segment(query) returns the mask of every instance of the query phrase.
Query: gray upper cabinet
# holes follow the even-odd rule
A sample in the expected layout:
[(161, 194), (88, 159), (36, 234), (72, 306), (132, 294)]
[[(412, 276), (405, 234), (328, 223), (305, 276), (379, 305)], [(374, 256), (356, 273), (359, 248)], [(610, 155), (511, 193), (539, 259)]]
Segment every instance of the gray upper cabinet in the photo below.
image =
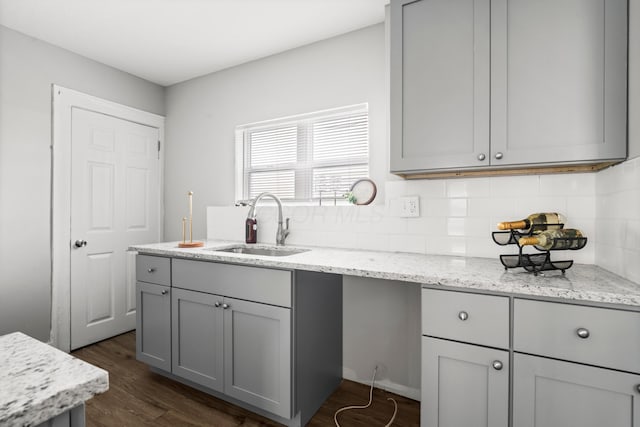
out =
[(430, 171), (589, 163), (620, 160), (626, 157), (627, 25), (627, 0), (455, 0), (399, 0), (392, 2), (390, 22), (391, 94), (391, 171), (399, 173)]

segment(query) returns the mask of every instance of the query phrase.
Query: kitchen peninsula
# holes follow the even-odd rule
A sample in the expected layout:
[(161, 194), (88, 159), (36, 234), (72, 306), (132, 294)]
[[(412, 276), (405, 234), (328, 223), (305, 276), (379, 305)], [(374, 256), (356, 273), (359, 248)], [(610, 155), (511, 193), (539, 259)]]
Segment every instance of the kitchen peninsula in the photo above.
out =
[(84, 402), (97, 394), (108, 391), (108, 373), (104, 370), (94, 366), (19, 332), (0, 336), (0, 423), (3, 427), (34, 426), (42, 427), (57, 426), (84, 427), (85, 423), (84, 414)]

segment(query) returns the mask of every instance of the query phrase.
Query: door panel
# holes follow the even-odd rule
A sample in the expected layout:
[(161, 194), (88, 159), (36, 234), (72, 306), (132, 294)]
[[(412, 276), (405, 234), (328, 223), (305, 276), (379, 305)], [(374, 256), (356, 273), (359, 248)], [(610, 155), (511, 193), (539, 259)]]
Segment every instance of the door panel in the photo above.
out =
[(136, 359), (169, 372), (171, 368), (171, 288), (167, 286), (137, 282), (137, 300), (140, 305), (135, 313), (139, 327), (136, 333)]
[(640, 376), (611, 370), (515, 353), (514, 358), (514, 383), (513, 408), (514, 426), (525, 427), (640, 427), (640, 392), (637, 387), (640, 383)]
[[(421, 427), (456, 427), (463, 426), (486, 427), (508, 427), (509, 386), (509, 352), (434, 338), (422, 337), (422, 374)], [(492, 366), (495, 361), (502, 363), (501, 369), (497, 370)]]
[[(626, 154), (627, 22), (626, 0), (537, 0), (497, 0), (492, 2), (491, 137), (492, 165), (529, 164), (551, 162), (582, 161), (624, 158)], [(500, 159), (495, 156), (498, 152), (503, 154)]]
[[(391, 171), (404, 171), (459, 167), (482, 166), (488, 164), (489, 136), (489, 82), (490, 18), (489, 0), (463, 0), (454, 2), (447, 0), (404, 0), (391, 3), (391, 141)], [(485, 157), (483, 162), (477, 159), (483, 152)]]
[(233, 397), (283, 417), (291, 418), (291, 309), (227, 298), (225, 302), (229, 307), (224, 311), (225, 345), (225, 393)]
[(173, 288), (172, 301), (172, 373), (178, 375), (218, 391), (223, 391), (223, 344), (223, 310), (221, 306), (223, 298), (220, 296)]
[[(159, 129), (99, 113), (73, 107), (72, 112), (71, 197), (71, 348), (75, 349), (135, 328), (135, 282), (131, 254), (127, 254), (128, 245), (156, 242), (159, 235), (159, 165), (157, 149)], [(74, 245), (75, 240), (86, 241), (86, 246), (78, 247)]]

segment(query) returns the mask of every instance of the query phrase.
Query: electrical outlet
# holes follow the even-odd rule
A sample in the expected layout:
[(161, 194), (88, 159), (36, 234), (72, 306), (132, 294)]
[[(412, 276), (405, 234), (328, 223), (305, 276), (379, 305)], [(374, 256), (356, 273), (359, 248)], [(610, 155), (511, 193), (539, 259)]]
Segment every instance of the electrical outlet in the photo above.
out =
[(420, 217), (419, 206), (419, 196), (411, 196), (409, 197), (400, 197), (401, 210), (400, 217)]

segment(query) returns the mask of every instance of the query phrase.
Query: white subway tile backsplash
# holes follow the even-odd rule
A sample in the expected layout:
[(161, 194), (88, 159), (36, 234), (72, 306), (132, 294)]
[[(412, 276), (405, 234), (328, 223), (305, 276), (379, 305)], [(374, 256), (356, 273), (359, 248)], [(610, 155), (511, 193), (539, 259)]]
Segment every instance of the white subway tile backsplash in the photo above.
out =
[(581, 173), (577, 174), (540, 175), (540, 195), (545, 196), (593, 196), (595, 193), (595, 183), (596, 175), (593, 173)]
[(506, 197), (504, 196), (521, 198), (528, 197), (536, 197), (539, 193), (539, 176), (535, 175), (529, 176), (497, 177), (491, 178), (490, 187), (491, 185), (491, 196), (494, 197)]
[(446, 197), (446, 184), (447, 180), (410, 180), (406, 182), (406, 188), (407, 194), (416, 194), (423, 198), (442, 198)]
[(447, 236), (465, 236), (465, 218), (447, 218)]
[[(633, 280), (640, 276), (640, 191), (640, 158), (594, 174), (577, 174), (429, 180), (395, 180), (384, 183), (385, 200), (377, 200), (377, 204), (364, 206), (305, 206), (285, 207), (284, 215), (291, 218), (291, 233), (286, 242), (293, 245), (320, 245), (336, 247), (496, 258), (499, 267), (498, 255), (517, 252), (514, 246), (498, 246), (491, 240), (491, 232), (496, 230), (496, 222), (521, 219), (534, 212), (556, 211), (567, 215), (566, 227), (582, 229), (589, 238), (588, 246), (579, 251), (554, 252), (553, 259), (572, 259), (581, 263), (594, 263)], [(207, 210), (208, 238), (236, 240), (244, 240), (244, 222), (248, 208), (212, 207)], [(276, 206), (262, 206), (257, 210), (260, 227), (259, 242), (275, 243)], [(420, 216), (415, 218), (401, 218), (398, 197), (420, 196)]]
[(448, 201), (448, 209), (447, 216), (454, 217), (467, 217), (467, 199), (457, 198), (449, 198)]
[(578, 196), (578, 197), (567, 198), (567, 207), (565, 213), (567, 220), (572, 222), (576, 219), (588, 219), (593, 220), (596, 216), (596, 201), (594, 196)]
[(388, 235), (388, 250), (394, 252), (426, 253), (426, 239), (425, 235), (393, 234)]
[(446, 182), (446, 197), (453, 198), (484, 197), (491, 197), (491, 183), (490, 178), (473, 178), (471, 179), (460, 179), (450, 180)]
[(595, 260), (598, 265), (633, 281), (640, 283), (640, 232), (640, 157), (638, 157), (602, 171), (596, 175), (596, 251)]
[(516, 200), (516, 209), (518, 213), (517, 218), (524, 218), (531, 213), (540, 212), (558, 212), (566, 215), (568, 205), (566, 196), (538, 196), (526, 197), (526, 196)]

